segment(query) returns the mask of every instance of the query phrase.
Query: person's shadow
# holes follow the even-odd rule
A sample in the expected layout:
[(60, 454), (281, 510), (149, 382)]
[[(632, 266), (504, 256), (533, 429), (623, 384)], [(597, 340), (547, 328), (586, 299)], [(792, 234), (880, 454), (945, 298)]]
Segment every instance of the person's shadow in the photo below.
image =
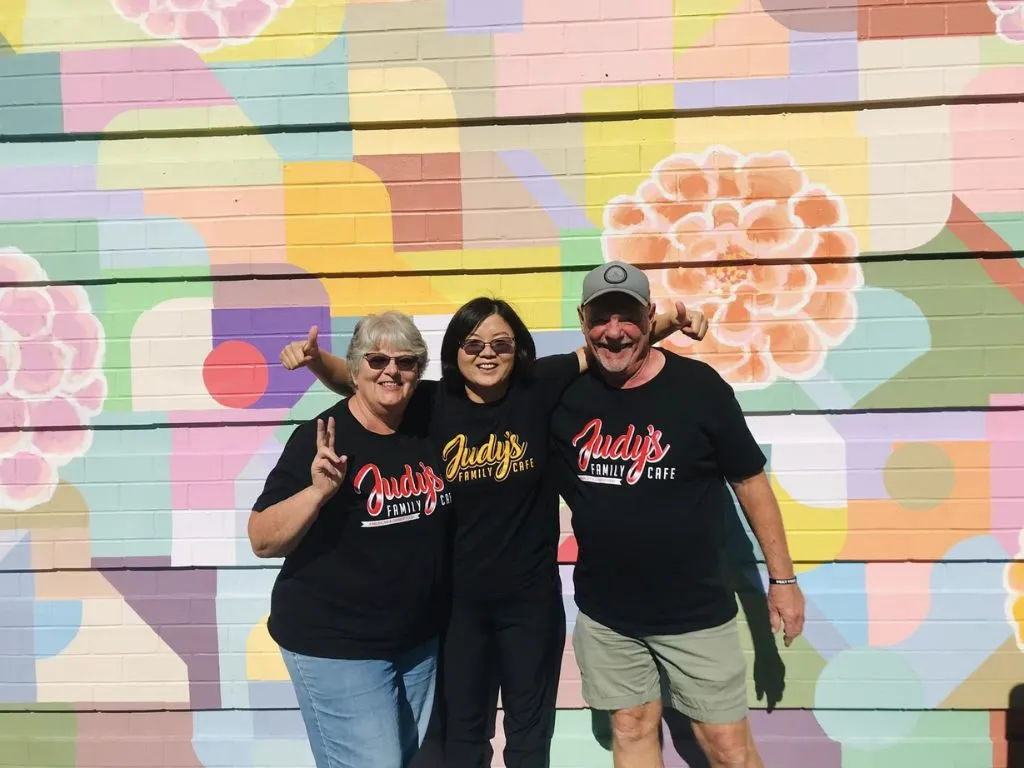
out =
[[(757, 555), (741, 521), (742, 512), (734, 502), (731, 493), (725, 496), (724, 523), (724, 563), (727, 580), (734, 590), (746, 617), (754, 651), (753, 676), (757, 701), (766, 701), (766, 710), (771, 713), (781, 699), (785, 688), (785, 667), (772, 632), (768, 612), (766, 595), (759, 572)], [(663, 678), (662, 695), (665, 705), (663, 718), (675, 750), (691, 768), (709, 768), (709, 764), (696, 741), (689, 719), (669, 706), (670, 699)], [(592, 732), (599, 744), (610, 751), (612, 738), (610, 713), (591, 709)]]
[(1007, 768), (1024, 768), (1024, 684), (1017, 684), (1011, 689), (1008, 699), (1008, 706), (1006, 714), (1005, 739), (1007, 746)]

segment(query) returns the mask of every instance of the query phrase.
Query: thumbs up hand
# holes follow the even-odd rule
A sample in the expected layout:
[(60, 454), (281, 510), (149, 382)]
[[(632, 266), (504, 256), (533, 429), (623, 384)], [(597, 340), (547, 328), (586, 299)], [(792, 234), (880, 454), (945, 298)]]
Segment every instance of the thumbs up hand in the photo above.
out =
[(307, 339), (290, 342), (281, 351), (279, 358), (283, 366), (289, 370), (307, 366), (313, 362), (320, 359), (320, 351), (317, 340), (318, 332), (318, 326), (312, 326), (309, 330)]

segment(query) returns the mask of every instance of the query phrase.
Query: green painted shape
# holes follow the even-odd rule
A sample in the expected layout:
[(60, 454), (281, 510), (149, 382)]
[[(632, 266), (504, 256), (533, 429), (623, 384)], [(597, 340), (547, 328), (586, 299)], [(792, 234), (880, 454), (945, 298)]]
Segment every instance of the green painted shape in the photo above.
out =
[(1005, 213), (995, 214), (979, 214), (979, 218), (983, 221), (994, 231), (1014, 250), (1024, 249), (1024, 215), (1017, 213)]
[[(918, 712), (916, 725), (900, 741), (885, 749), (858, 748), (858, 740), (852, 739), (842, 743), (842, 768), (948, 768), (982, 767), (993, 765), (993, 744), (990, 732), (990, 714), (985, 712), (939, 710)], [(863, 746), (870, 747), (873, 740), (873, 732), (865, 728), (862, 732)], [(894, 713), (879, 712), (880, 718)]]
[(54, 711), (43, 712), (37, 711), (30, 713), (0, 709), (0, 768), (74, 768), (77, 764), (77, 714), (67, 710), (71, 704), (40, 704), (32, 703), (33, 710), (50, 709)]
[(929, 263), (913, 262), (872, 263), (864, 265), (866, 282), (898, 291), (917, 304), (928, 320), (931, 337), (931, 349), (856, 404), (861, 408), (929, 406), (974, 406), (988, 404), (992, 394), (1024, 391), (1024, 316), (1020, 302), (1008, 289), (994, 284), (977, 260), (951, 261)]
[(59, 52), (25, 53), (0, 58), (0, 81), (4, 84), (0, 90), (0, 133), (6, 135), (63, 134), (63, 103)]
[(101, 277), (100, 264), (99, 228), (96, 220), (50, 220), (26, 222), (0, 222), (0, 246), (16, 247), (39, 262), (52, 281), (77, 281), (95, 279)]
[(983, 38), (979, 40), (980, 65), (984, 68), (1003, 65), (1017, 65), (1024, 64), (1024, 46), (1017, 44), (1010, 43), (997, 36)]
[[(560, 263), (562, 267), (590, 267), (599, 265), (604, 261), (600, 231), (595, 229), (565, 229), (560, 232)], [(582, 289), (582, 283), (587, 271), (581, 270), (562, 272), (562, 296), (560, 322), (561, 328), (578, 328), (579, 321), (576, 313)]]
[[(108, 381), (108, 396), (104, 411), (109, 412), (128, 412), (132, 411), (131, 360), (130, 343), (134, 327), (141, 315), (162, 302), (180, 298), (213, 298), (213, 283), (206, 281), (188, 282), (176, 281), (163, 283), (113, 283), (96, 288), (103, 310), (99, 315), (107, 334), (105, 369)], [(209, 266), (189, 268), (171, 268), (105, 272), (106, 277), (146, 276), (155, 277), (167, 275), (182, 277), (193, 275), (209, 276)]]
[(3, 34), (0, 34), (0, 57), (8, 56), (12, 56), (16, 54), (15, 53), (9, 42)]
[(613, 763), (611, 754), (595, 737), (592, 716), (590, 710), (559, 710), (556, 714), (555, 730), (550, 751), (550, 768), (579, 768), (583, 766), (590, 768), (612, 768)]

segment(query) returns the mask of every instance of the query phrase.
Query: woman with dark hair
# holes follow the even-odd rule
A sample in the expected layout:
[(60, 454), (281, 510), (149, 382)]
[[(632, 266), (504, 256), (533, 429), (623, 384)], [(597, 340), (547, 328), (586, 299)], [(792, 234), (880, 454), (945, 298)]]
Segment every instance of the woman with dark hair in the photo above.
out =
[[(504, 717), (506, 768), (546, 768), (554, 725), (558, 681), (567, 630), (557, 562), (559, 528), (557, 491), (547, 476), (549, 417), (566, 387), (588, 367), (585, 349), (537, 359), (534, 338), (515, 310), (503, 300), (478, 296), (460, 307), (449, 321), (441, 346), (442, 383), (422, 381), (415, 396), (429, 398), (430, 434), (441, 452), (445, 480), (453, 492), (455, 521), (451, 544), (452, 594), (439, 671), (446, 765), (450, 768), (487, 768), (491, 761), (491, 744), (499, 686)], [(344, 360), (319, 350), (316, 341), (317, 329), (312, 327), (308, 340), (292, 342), (280, 354), (285, 368), (309, 367), (326, 386), (345, 395), (350, 389), (350, 373)], [(699, 341), (707, 331), (704, 315), (677, 305), (675, 312), (658, 315), (651, 337), (657, 342), (679, 329)]]

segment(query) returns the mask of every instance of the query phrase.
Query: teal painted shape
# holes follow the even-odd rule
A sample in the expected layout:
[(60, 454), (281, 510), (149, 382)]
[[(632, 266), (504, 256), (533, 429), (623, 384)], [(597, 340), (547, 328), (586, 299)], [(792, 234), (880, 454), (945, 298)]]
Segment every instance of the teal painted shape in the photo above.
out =
[[(234, 711), (224, 710), (193, 711), (192, 747), (202, 766), (219, 766), (223, 768), (251, 768), (255, 765), (253, 752), (256, 745), (253, 724), (253, 713), (249, 711)], [(225, 708), (232, 706), (225, 698), (222, 703)], [(220, 663), (225, 663), (223, 655)]]
[[(44, 221), (0, 221), (0, 245), (17, 248), (37, 261), (52, 281), (76, 281), (100, 278), (99, 236), (98, 225), (95, 220), (76, 220), (56, 219)], [(5, 145), (0, 143), (0, 156)], [(25, 173), (32, 173), (31, 169), (26, 169)]]
[(77, 600), (37, 600), (34, 604), (35, 642), (35, 658), (48, 658), (58, 656), (77, 635), (81, 627), (83, 608), (82, 602)]
[[(169, 557), (171, 553), (172, 519), (171, 479), (170, 475), (171, 429), (101, 429), (94, 432), (92, 446), (87, 454), (61, 470), (62, 479), (75, 485), (87, 503), (90, 513), (91, 552), (93, 557)], [(166, 414), (157, 412), (101, 414), (94, 424), (149, 424), (166, 420)]]
[(850, 336), (840, 345), (828, 353), (823, 374), (815, 379), (802, 383), (802, 387), (820, 408), (851, 408), (931, 349), (931, 333), (927, 319), (916, 303), (897, 291), (869, 286), (857, 292), (858, 322)]
[[(269, 613), (271, 592), (278, 572), (275, 567), (249, 570), (223, 569), (218, 571), (217, 590), (218, 645), (220, 664), (222, 707), (244, 709), (252, 706), (249, 696), (249, 685), (247, 669), (247, 642), (252, 628)], [(273, 562), (264, 560), (259, 564), (266, 566)]]
[(16, 143), (0, 143), (0, 167), (22, 166), (27, 167), (36, 165), (47, 166), (96, 166), (98, 161), (100, 141), (63, 141), (62, 142)]
[(63, 115), (63, 104), (60, 69), (60, 52), (22, 53), (17, 55), (0, 57), (0, 82), (4, 83), (0, 91), (0, 134), (8, 135), (60, 134), (64, 132)]
[(862, 647), (842, 651), (827, 662), (816, 683), (815, 698), (816, 718), (828, 737), (844, 745), (844, 754), (848, 743), (863, 749), (880, 750), (894, 746), (910, 736), (917, 725), (925, 704), (923, 685), (912, 664), (905, 654), (888, 649)]
[[(321, 125), (335, 125), (348, 122), (350, 118), (348, 87), (348, 42), (344, 35), (339, 34), (324, 50), (312, 58), (268, 63), (226, 63), (210, 64), (211, 69), (254, 125), (262, 127)], [(317, 160), (352, 160), (352, 131), (311, 132), (298, 134), (267, 133), (267, 138), (285, 162)]]
[[(1024, 250), (1024, 216), (1020, 213), (986, 213), (979, 214), (979, 218), (984, 222), (1014, 250)], [(1024, 259), (1018, 259), (1019, 262), (1024, 262)]]
[(98, 225), (99, 231), (99, 266), (101, 270), (134, 270), (170, 267), (209, 267), (209, 257), (205, 241), (193, 225), (183, 220), (163, 217), (132, 220), (100, 221)]

